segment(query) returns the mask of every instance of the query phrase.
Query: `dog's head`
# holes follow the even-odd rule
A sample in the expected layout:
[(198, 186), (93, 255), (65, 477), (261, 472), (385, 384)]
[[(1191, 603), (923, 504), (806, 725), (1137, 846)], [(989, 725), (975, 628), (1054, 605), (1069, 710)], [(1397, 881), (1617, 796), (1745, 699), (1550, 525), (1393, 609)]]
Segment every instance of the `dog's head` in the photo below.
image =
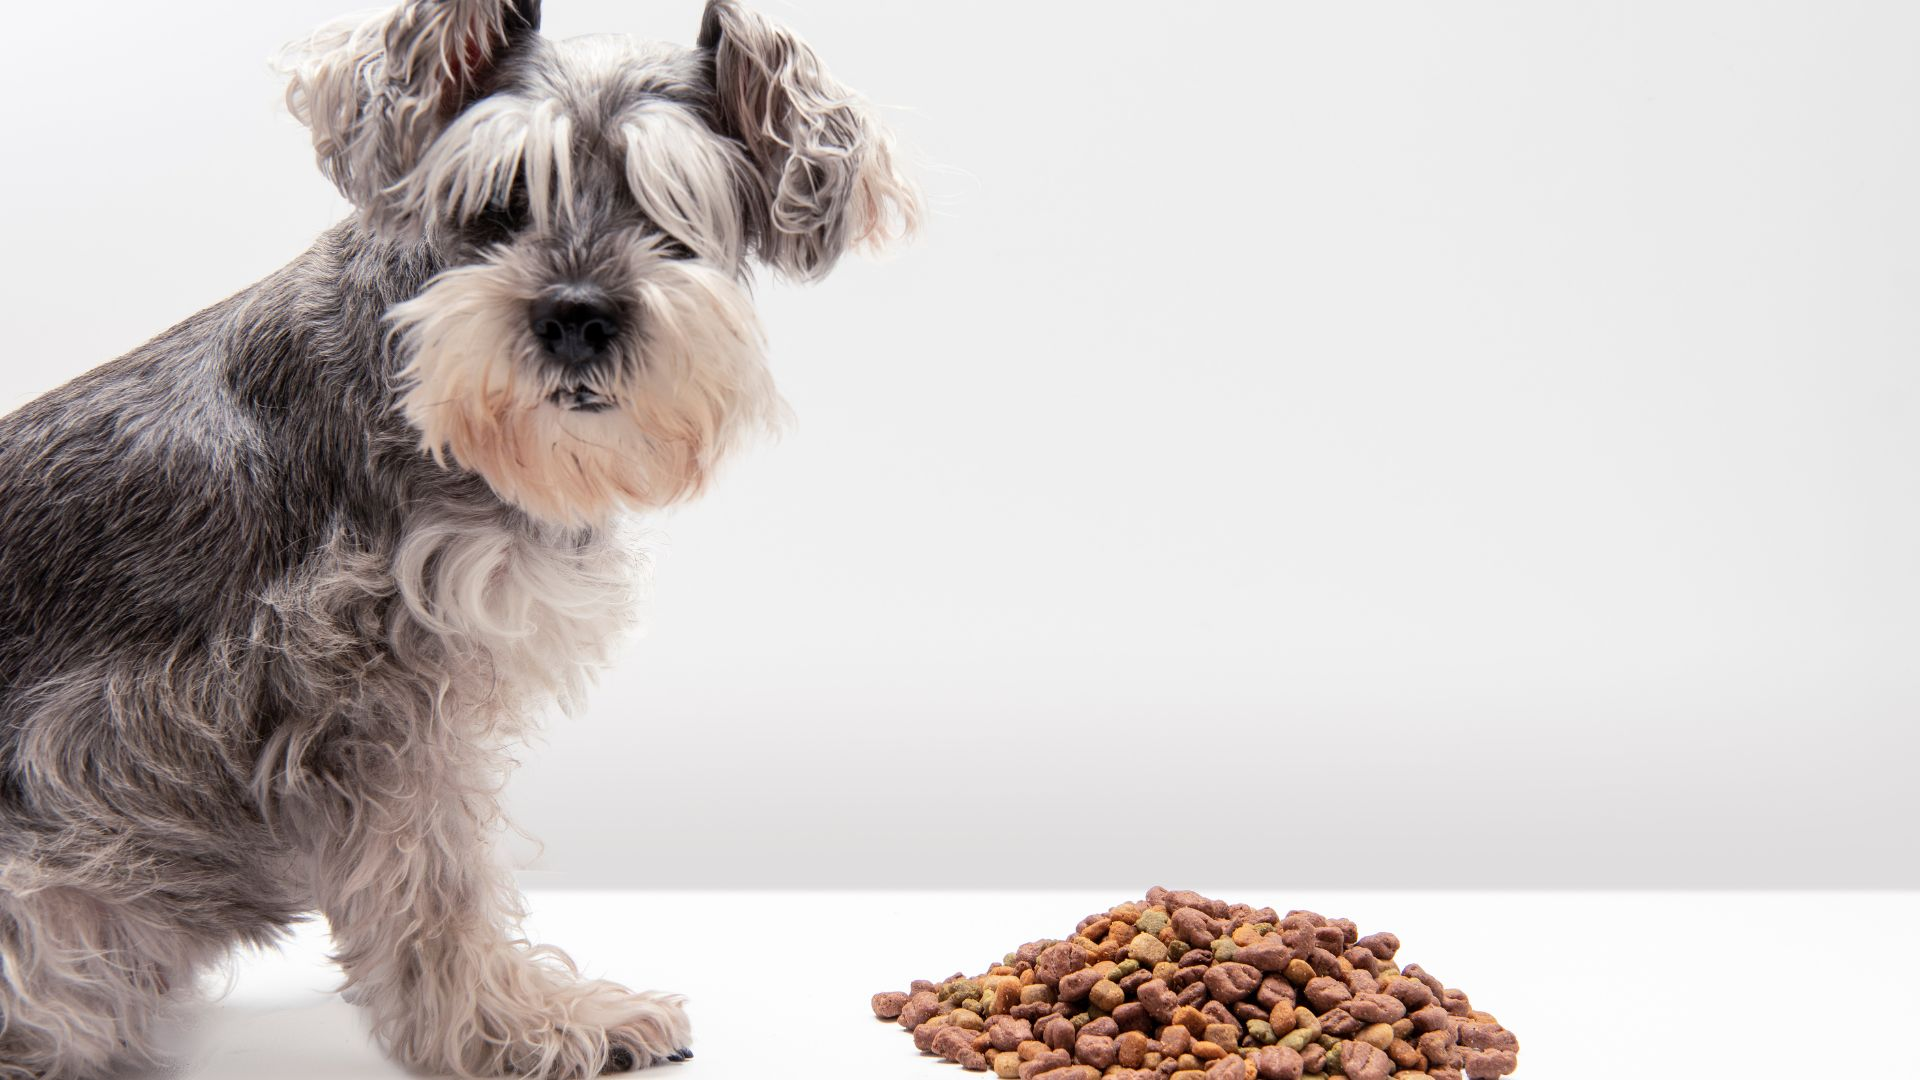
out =
[(877, 246), (913, 228), (918, 198), (894, 166), (889, 139), (861, 100), (832, 79), (807, 43), (731, 0), (710, 0), (693, 49), (607, 36), (554, 42), (539, 36), (539, 0), (406, 0), (388, 13), (320, 32), (304, 51), (287, 94), (292, 111), (311, 128), (321, 166), (378, 234), (425, 241), (446, 269), (391, 315), (406, 360), (400, 404), (430, 450), (482, 475), (501, 496), (544, 521), (591, 524), (622, 508), (663, 505), (699, 491), (715, 461), (746, 431), (767, 422), (780, 406), (761, 357), (760, 332), (745, 289), (749, 258), (802, 281), (823, 276), (849, 246)]

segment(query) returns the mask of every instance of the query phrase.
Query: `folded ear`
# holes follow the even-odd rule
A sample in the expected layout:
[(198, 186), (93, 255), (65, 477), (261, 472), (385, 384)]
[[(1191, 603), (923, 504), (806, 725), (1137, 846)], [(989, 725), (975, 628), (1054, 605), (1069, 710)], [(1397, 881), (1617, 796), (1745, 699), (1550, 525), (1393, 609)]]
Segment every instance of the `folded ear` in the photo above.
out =
[(311, 129), (320, 167), (344, 194), (378, 223), (387, 216), (383, 193), (411, 171), (426, 148), (462, 109), (490, 92), (504, 62), (538, 32), (541, 0), (405, 0), (396, 7), (360, 22), (324, 28), (296, 52), (286, 98), (291, 112)]
[(895, 167), (891, 140), (862, 100), (830, 76), (814, 51), (797, 36), (731, 0), (709, 0), (697, 43), (712, 54), (719, 127), (745, 144), (763, 187), (752, 199), (748, 228), (760, 260), (803, 281), (825, 275), (849, 246), (876, 248), (914, 231), (921, 206), (916, 189)]

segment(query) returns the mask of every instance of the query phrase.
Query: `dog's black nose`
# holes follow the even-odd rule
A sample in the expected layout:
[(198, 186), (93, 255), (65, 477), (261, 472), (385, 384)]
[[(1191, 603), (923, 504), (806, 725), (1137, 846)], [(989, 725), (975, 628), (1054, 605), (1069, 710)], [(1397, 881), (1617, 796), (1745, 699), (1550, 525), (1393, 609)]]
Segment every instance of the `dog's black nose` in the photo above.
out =
[(603, 356), (611, 347), (620, 330), (618, 315), (610, 303), (596, 298), (564, 295), (536, 300), (529, 307), (530, 330), (549, 355), (569, 365), (586, 364)]

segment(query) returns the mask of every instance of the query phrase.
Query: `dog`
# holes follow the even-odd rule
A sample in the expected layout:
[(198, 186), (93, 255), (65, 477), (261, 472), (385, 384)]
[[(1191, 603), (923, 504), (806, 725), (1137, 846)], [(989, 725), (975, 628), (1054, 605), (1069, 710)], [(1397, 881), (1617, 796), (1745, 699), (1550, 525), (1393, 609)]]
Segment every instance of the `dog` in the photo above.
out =
[(733, 0), (706, 3), (694, 48), (607, 36), (557, 42), (541, 36), (539, 0), (407, 0), (372, 18), (324, 29), (292, 55), (287, 100), (354, 213), (283, 270), (0, 420), (0, 1080), (66, 1080), (159, 1063), (162, 1020), (204, 969), (239, 943), (267, 944), (315, 909), (327, 918), (350, 996), (391, 1058), (418, 1071), (581, 1078), (688, 1058), (691, 1039), (682, 999), (580, 978), (565, 955), (519, 940), (520, 899), (491, 851), (506, 750), (547, 707), (574, 705), (630, 614), (645, 561), (620, 540), (622, 519), (696, 496), (731, 449), (781, 415), (747, 286), (755, 264), (798, 282), (821, 278), (849, 249), (878, 248), (913, 231), (921, 204), (872, 108), (830, 76), (811, 46)]

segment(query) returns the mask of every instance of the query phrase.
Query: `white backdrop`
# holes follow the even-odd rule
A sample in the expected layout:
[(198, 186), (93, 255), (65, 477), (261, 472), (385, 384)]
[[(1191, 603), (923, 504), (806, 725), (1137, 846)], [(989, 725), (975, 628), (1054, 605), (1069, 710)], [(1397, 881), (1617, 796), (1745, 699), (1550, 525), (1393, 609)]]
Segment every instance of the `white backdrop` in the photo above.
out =
[[(1201, 880), (1262, 886), (1920, 886), (1913, 769), (1920, 712), (1920, 441), (1917, 7), (1889, 2), (1019, 3), (762, 2), (886, 110), (917, 156), (936, 211), (923, 243), (887, 263), (853, 265), (819, 288), (762, 288), (777, 371), (800, 422), (785, 439), (737, 461), (709, 501), (665, 520), (651, 632), (625, 650), (588, 715), (555, 724), (509, 789), (519, 822), (546, 845), (519, 851), (553, 885), (1126, 886)], [(343, 2), (117, 2), (8, 12), (0, 95), (6, 125), (3, 408), (10, 408), (272, 270), (341, 213), (263, 60)], [(548, 0), (550, 33), (620, 30), (691, 40), (694, 0)]]

